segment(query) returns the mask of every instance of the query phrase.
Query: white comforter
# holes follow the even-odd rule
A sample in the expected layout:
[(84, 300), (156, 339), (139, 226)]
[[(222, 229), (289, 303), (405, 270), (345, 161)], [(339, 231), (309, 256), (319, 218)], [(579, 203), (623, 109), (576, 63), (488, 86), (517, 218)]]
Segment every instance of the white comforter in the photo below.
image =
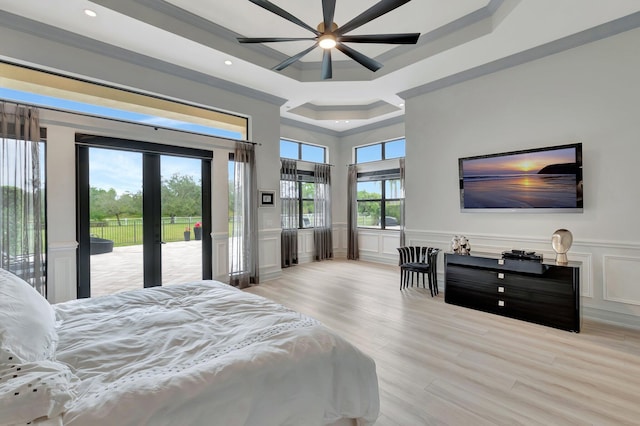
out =
[(377, 379), (373, 360), (316, 321), (261, 297), (243, 292), (220, 282), (203, 281), (194, 283), (141, 290), (92, 299), (79, 300), (54, 305), (59, 324), (57, 360), (69, 364), (80, 380), (75, 389), (76, 397), (63, 416), (64, 425), (108, 426), (145, 425), (296, 425), (322, 425), (344, 418), (356, 418), (361, 425), (372, 424), (378, 416), (379, 406)]

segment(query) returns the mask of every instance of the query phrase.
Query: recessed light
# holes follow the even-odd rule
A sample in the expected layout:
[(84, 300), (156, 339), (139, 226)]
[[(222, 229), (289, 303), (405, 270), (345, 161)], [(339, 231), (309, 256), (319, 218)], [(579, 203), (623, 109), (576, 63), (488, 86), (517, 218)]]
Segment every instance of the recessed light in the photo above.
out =
[(234, 63), (230, 60), (226, 60), (225, 59), (224, 64), (229, 66), (233, 64)]
[(339, 120), (336, 120), (335, 123), (339, 123)]
[(349, 123), (349, 120), (345, 120), (345, 123)]
[(97, 15), (98, 14), (94, 11), (90, 9), (84, 9), (85, 16), (86, 15), (90, 17), (96, 17)]
[(403, 103), (398, 104), (399, 107), (403, 107), (406, 105)]

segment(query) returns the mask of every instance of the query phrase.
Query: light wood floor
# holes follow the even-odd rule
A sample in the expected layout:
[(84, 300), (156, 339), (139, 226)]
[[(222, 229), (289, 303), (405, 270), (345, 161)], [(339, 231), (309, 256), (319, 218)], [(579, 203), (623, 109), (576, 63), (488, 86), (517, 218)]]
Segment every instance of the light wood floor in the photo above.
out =
[(376, 360), (381, 402), (381, 413), (376, 426), (411, 425), (619, 425), (640, 424), (640, 331), (583, 320), (583, 332), (576, 334), (445, 304), (442, 291), (437, 298), (431, 298), (428, 290), (412, 288), (399, 291), (399, 272), (397, 267), (342, 260), (335, 260), (301, 265), (284, 270), (281, 278), (248, 289), (315, 318), (345, 337)]

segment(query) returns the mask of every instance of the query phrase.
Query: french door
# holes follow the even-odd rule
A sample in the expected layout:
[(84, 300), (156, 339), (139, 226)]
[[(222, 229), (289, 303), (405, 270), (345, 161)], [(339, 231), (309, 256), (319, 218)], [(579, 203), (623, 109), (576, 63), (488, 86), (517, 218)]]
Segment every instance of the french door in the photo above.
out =
[(211, 175), (212, 151), (202, 150), (98, 136), (76, 134), (78, 254), (78, 297), (82, 298), (113, 293), (138, 288), (180, 283), (212, 277), (211, 220)]

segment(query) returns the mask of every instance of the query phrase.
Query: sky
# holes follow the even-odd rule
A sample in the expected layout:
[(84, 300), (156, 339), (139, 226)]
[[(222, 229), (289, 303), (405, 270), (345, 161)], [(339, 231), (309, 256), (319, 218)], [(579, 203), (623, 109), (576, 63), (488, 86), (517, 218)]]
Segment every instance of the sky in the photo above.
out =
[(576, 163), (576, 153), (575, 148), (566, 148), (528, 153), (492, 157), (469, 160), (464, 160), (464, 176), (484, 176), (514, 174), (535, 174), (544, 167), (551, 164)]
[[(98, 148), (90, 148), (89, 152), (90, 170), (90, 186), (107, 190), (113, 188), (119, 196), (126, 192), (135, 193), (142, 190), (142, 153)], [(173, 174), (190, 175), (197, 184), (201, 179), (201, 160), (198, 159), (161, 155), (161, 173), (162, 179), (169, 179)]]

